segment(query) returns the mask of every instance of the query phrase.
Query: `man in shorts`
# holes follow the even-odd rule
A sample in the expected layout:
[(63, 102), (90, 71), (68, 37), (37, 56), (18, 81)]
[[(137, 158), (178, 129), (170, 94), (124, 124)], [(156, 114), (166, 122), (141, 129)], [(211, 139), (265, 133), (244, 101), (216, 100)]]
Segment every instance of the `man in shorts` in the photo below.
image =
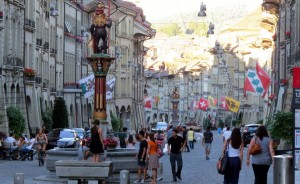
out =
[(211, 144), (213, 140), (213, 135), (211, 131), (210, 132), (210, 127), (208, 126), (206, 130), (206, 132), (204, 132), (202, 142), (202, 146), (206, 146), (205, 147), (206, 160), (209, 160), (209, 156), (211, 148)]
[[(138, 154), (136, 155), (138, 167), (138, 180), (137, 180), (133, 183), (144, 183), (144, 182), (146, 179), (147, 168), (146, 167), (146, 163), (147, 149), (148, 143), (144, 136), (145, 134), (145, 132), (144, 131), (140, 131), (139, 134), (140, 146)], [(141, 176), (143, 170), (143, 178), (142, 180)]]

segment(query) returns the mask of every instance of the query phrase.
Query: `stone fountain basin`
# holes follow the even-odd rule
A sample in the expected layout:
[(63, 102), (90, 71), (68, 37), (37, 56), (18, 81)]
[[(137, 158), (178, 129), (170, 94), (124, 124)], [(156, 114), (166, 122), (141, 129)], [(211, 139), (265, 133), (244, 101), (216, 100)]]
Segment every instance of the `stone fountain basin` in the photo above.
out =
[[(115, 150), (110, 152), (105, 152), (103, 155), (99, 156), (103, 158), (103, 160), (112, 161), (113, 163), (113, 171), (114, 173), (118, 173), (122, 170), (128, 170), (131, 172), (137, 172), (137, 162), (135, 156), (137, 155), (138, 151), (134, 149), (124, 148), (116, 148)], [(55, 148), (47, 151), (46, 166), (47, 169), (52, 172), (55, 172), (55, 162), (59, 160), (77, 160), (78, 158), (78, 148)], [(88, 160), (88, 161), (92, 161), (91, 160), (92, 155), (91, 155)]]

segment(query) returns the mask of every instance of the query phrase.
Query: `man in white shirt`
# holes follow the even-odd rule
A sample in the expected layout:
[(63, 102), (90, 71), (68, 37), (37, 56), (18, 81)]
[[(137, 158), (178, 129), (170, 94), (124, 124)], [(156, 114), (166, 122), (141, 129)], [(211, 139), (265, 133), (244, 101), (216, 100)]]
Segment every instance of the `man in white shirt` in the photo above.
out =
[(223, 137), (223, 142), (228, 140), (231, 136), (232, 131), (231, 133), (230, 128), (228, 125), (225, 132), (224, 130)]
[(14, 133), (10, 133), (10, 136), (6, 138), (6, 142), (14, 143), (12, 144), (15, 145), (16, 143), (15, 134)]

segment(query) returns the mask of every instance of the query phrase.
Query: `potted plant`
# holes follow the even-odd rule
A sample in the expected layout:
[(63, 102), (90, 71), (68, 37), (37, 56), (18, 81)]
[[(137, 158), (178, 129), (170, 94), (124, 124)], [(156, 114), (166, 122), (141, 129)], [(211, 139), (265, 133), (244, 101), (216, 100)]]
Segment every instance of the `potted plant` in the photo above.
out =
[(275, 154), (278, 155), (286, 153), (292, 150), (293, 128), (294, 124), (293, 117), (293, 113), (291, 112), (277, 112), (274, 114), (274, 118), (273, 121), (270, 122), (269, 129), (272, 139), (276, 141), (276, 140), (280, 140), (280, 144), (278, 145), (277, 150), (275, 148)]
[(110, 137), (106, 137), (108, 138), (104, 140), (104, 145), (108, 151), (115, 150), (115, 149), (118, 145), (118, 141), (114, 138), (112, 136), (108, 136)]
[(31, 78), (35, 77), (36, 73), (34, 69), (28, 68), (24, 68), (24, 76), (30, 78)]

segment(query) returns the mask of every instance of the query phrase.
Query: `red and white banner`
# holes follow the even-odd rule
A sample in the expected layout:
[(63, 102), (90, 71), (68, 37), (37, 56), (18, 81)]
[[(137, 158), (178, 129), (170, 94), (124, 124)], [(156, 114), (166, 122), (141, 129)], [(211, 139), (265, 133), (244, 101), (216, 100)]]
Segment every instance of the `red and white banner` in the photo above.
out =
[(220, 107), (225, 108), (223, 109), (228, 110), (228, 108), (226, 104), (226, 97), (224, 96), (222, 97), (221, 98), (221, 102)]
[(150, 96), (146, 96), (144, 99), (144, 106), (145, 110), (151, 110), (152, 108), (152, 97)]
[(271, 79), (265, 71), (260, 67), (258, 63), (256, 63), (256, 70), (248, 70), (244, 84), (244, 90), (254, 92), (261, 95), (263, 97), (264, 97), (267, 91), (271, 81)]
[(198, 107), (199, 105), (199, 109), (204, 110), (202, 111), (206, 111), (209, 105), (209, 104), (208, 100), (204, 99), (205, 98), (200, 98), (199, 103)]

